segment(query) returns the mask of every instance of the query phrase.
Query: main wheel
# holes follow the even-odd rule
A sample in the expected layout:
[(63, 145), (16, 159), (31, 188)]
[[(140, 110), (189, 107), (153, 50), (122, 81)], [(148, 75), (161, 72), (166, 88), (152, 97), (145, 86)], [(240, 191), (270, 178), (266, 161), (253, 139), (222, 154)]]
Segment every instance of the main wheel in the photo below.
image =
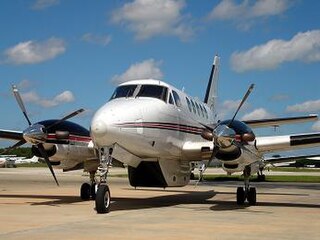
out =
[(108, 213), (110, 210), (110, 204), (111, 198), (110, 191), (108, 185), (102, 184), (100, 185), (99, 186), (96, 195), (95, 201), (96, 209), (97, 213)]
[(250, 188), (249, 189), (247, 199), (250, 205), (256, 205), (256, 188), (252, 187)]
[(245, 192), (243, 187), (238, 187), (237, 190), (237, 204), (239, 205), (243, 205), (245, 201), (246, 195), (245, 197)]
[(86, 183), (83, 183), (81, 186), (80, 192), (80, 196), (82, 200), (89, 200), (91, 195), (91, 188), (90, 184)]

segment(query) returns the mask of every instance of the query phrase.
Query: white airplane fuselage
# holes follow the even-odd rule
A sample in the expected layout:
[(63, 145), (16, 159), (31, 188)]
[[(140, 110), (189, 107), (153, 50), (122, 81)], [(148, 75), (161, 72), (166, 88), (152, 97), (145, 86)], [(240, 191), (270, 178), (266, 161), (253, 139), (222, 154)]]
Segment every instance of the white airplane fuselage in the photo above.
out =
[[(156, 84), (168, 88), (168, 95), (170, 96), (172, 90), (179, 94), (181, 104), (179, 107), (175, 102), (171, 104), (160, 99), (149, 97), (136, 97), (136, 96), (112, 99), (99, 109), (94, 116), (91, 127), (91, 131), (93, 140), (98, 147), (110, 146), (116, 143), (132, 153), (142, 158), (162, 158), (176, 160), (196, 160), (188, 158), (191, 156), (184, 156), (183, 151), (183, 147), (186, 142), (204, 142), (200, 135), (204, 127), (196, 121), (206, 124), (212, 124), (208, 119), (213, 119), (212, 113), (205, 104), (188, 96), (184, 93), (165, 83), (157, 80), (142, 80), (140, 81), (133, 81), (125, 83), (125, 85), (140, 84)], [(207, 111), (207, 117), (200, 109), (195, 112), (189, 112), (186, 97), (195, 102)]]

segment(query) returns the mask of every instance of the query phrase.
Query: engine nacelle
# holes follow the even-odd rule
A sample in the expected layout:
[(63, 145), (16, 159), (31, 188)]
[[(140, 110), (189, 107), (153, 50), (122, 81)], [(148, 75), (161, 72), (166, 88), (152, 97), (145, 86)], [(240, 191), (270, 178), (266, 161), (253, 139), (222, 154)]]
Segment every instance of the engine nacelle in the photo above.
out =
[(259, 169), (259, 166), (255, 166), (257, 162), (257, 158), (256, 154), (254, 154), (248, 151), (245, 151), (241, 149), (239, 149), (239, 151), (229, 155), (228, 159), (228, 155), (222, 154), (223, 158), (220, 158), (216, 157), (222, 162), (222, 166), (225, 171), (229, 173), (242, 172), (246, 166), (251, 166), (251, 172), (252, 174), (256, 173)]

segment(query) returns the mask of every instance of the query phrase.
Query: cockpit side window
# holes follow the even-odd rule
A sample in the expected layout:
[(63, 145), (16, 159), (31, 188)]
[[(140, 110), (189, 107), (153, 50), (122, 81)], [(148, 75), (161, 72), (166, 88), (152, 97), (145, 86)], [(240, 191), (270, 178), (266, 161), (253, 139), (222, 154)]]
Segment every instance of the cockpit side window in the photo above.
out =
[(172, 91), (175, 102), (177, 107), (181, 107), (181, 101), (179, 96), (178, 93), (173, 90), (174, 91)]
[(112, 99), (126, 97), (126, 98), (128, 97), (132, 97), (135, 90), (137, 86), (138, 85), (122, 85), (124, 86), (120, 86), (116, 88), (111, 98)]
[(138, 94), (137, 93), (137, 97), (150, 97), (159, 99), (164, 101), (165, 103), (167, 99), (167, 94), (168, 90), (166, 87), (157, 85), (142, 85)]
[(169, 104), (170, 104), (174, 105), (174, 101), (171, 93), (169, 95), (169, 101), (168, 99)]

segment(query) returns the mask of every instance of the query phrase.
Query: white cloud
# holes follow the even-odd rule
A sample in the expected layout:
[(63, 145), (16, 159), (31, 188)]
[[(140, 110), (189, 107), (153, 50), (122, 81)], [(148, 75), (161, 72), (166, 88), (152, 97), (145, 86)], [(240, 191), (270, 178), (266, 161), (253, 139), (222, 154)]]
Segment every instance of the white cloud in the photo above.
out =
[(193, 34), (193, 30), (190, 24), (184, 22), (188, 17), (180, 13), (185, 6), (185, 0), (135, 0), (125, 4), (119, 9), (115, 10), (112, 14), (112, 22), (121, 24), (123, 25), (135, 34), (135, 38), (141, 40), (147, 39), (159, 35), (170, 35), (177, 36), (183, 40), (190, 38)]
[(320, 131), (320, 121), (317, 121), (314, 125), (313, 123), (312, 130), (316, 131)]
[(283, 94), (277, 94), (271, 97), (272, 102), (273, 101), (284, 101), (289, 99), (290, 98), (289, 95)]
[(314, 100), (308, 101), (298, 104), (290, 106), (289, 105), (286, 109), (287, 112), (316, 112), (320, 111), (320, 99), (318, 100)]
[(36, 0), (32, 7), (33, 10), (42, 10), (53, 6), (59, 4), (60, 0)]
[[(237, 100), (226, 100), (221, 104), (218, 105), (218, 112), (217, 110), (218, 117), (216, 117), (220, 120), (224, 120), (228, 117), (231, 118), (234, 114), (239, 105), (240, 105), (241, 99)], [(248, 102), (245, 102), (242, 107), (241, 110), (249, 109), (250, 105)]]
[(73, 102), (75, 99), (73, 93), (70, 91), (65, 91), (59, 94), (52, 99), (48, 99), (40, 97), (35, 91), (31, 91), (26, 93), (21, 94), (22, 98), (25, 102), (30, 102), (43, 107), (47, 108), (54, 107), (60, 105), (64, 103)]
[(288, 0), (259, 0), (255, 1), (243, 0), (240, 4), (233, 0), (222, 0), (219, 4), (212, 9), (208, 16), (208, 19), (215, 20), (231, 20), (235, 22), (238, 26), (244, 30), (247, 30), (253, 24), (255, 20), (259, 18), (263, 18), (277, 15), (281, 14), (287, 10), (291, 5), (293, 3)]
[(33, 64), (43, 62), (52, 59), (65, 52), (66, 49), (64, 41), (61, 39), (52, 37), (52, 38), (42, 42), (30, 41), (22, 42), (4, 51), (6, 58), (5, 62), (19, 65), (20, 64)]
[(85, 33), (81, 38), (82, 40), (86, 42), (100, 45), (105, 46), (106, 46), (110, 43), (112, 39), (110, 35), (98, 35), (91, 33)]
[(146, 79), (150, 78), (157, 79), (162, 79), (163, 75), (163, 74), (160, 68), (161, 62), (162, 61), (156, 61), (153, 59), (148, 59), (141, 62), (136, 63), (132, 65), (123, 73), (119, 75), (115, 75), (112, 79), (112, 82), (117, 84), (131, 80), (142, 79)]
[(25, 79), (21, 81), (17, 84), (18, 89), (25, 89), (29, 88), (33, 83), (29, 80)]
[(256, 109), (249, 113), (245, 114), (242, 118), (242, 120), (256, 120), (261, 119), (270, 118), (274, 117), (274, 115), (270, 113), (266, 110), (263, 108), (260, 108)]
[(314, 30), (296, 34), (292, 39), (288, 41), (277, 39), (272, 40), (264, 44), (256, 46), (246, 51), (238, 52), (234, 52), (231, 57), (231, 63), (234, 70), (238, 72), (242, 72), (252, 70), (264, 70), (277, 68), (281, 64), (285, 62), (295, 61), (310, 62), (320, 61), (320, 30)]

